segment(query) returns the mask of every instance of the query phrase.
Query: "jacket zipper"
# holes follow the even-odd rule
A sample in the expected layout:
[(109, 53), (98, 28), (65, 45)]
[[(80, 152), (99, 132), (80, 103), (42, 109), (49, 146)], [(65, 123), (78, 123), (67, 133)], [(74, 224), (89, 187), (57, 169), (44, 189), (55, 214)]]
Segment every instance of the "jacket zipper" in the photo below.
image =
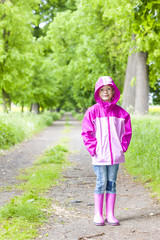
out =
[(109, 144), (111, 157), (111, 165), (113, 165), (113, 157), (111, 143), (111, 136), (110, 125), (109, 116), (107, 116), (108, 121), (108, 125), (109, 139)]

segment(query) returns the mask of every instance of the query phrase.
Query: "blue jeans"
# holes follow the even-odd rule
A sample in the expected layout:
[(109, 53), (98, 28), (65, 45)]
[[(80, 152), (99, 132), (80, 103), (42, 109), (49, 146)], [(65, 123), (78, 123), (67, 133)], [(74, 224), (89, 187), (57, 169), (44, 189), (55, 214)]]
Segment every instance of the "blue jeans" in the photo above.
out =
[(115, 164), (117, 165), (93, 165), (93, 168), (95, 173), (97, 177), (95, 192), (97, 194), (103, 194), (104, 192), (111, 193), (116, 193), (116, 185), (117, 175), (119, 167), (119, 164)]

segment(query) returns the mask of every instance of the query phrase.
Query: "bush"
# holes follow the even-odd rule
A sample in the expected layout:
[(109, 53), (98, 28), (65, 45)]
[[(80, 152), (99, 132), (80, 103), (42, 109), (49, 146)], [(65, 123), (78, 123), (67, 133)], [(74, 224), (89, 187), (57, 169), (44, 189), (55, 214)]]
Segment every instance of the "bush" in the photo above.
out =
[(59, 120), (61, 117), (62, 116), (60, 112), (52, 112), (51, 115), (52, 113), (52, 117), (53, 121)]
[(41, 114), (39, 118), (40, 120), (41, 121), (42, 121), (44, 125), (49, 126), (51, 126), (53, 122), (52, 114), (48, 112)]
[(84, 116), (84, 114), (82, 113), (77, 113), (74, 111), (72, 111), (72, 113), (73, 117), (77, 119), (78, 120), (82, 121)]

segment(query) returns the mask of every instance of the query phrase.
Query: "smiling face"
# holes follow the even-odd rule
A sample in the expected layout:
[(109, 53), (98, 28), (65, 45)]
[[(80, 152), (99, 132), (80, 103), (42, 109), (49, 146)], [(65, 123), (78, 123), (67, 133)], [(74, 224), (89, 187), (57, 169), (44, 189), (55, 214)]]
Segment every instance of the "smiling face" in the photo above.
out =
[(110, 102), (111, 102), (112, 98), (114, 95), (114, 90), (110, 85), (106, 85), (102, 87), (99, 91), (99, 95), (101, 99), (105, 102), (105, 101)]

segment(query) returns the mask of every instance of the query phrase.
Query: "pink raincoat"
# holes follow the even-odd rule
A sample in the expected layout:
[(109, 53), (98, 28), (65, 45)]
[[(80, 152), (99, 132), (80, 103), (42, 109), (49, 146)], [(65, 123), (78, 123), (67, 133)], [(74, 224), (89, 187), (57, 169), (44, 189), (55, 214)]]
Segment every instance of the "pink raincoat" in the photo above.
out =
[[(94, 98), (97, 103), (92, 106), (86, 111), (82, 124), (82, 137), (85, 145), (87, 149), (92, 157), (92, 165), (110, 165), (117, 164), (125, 162), (124, 152), (126, 152), (128, 148), (131, 139), (132, 131), (131, 126), (130, 115), (121, 107), (116, 104), (120, 97), (120, 92), (119, 90), (113, 81), (111, 77), (107, 76), (104, 76), (99, 78), (95, 86), (95, 91)], [(114, 96), (111, 102), (103, 102), (99, 96), (99, 91), (103, 86), (108, 84), (114, 88), (115, 92)]]

